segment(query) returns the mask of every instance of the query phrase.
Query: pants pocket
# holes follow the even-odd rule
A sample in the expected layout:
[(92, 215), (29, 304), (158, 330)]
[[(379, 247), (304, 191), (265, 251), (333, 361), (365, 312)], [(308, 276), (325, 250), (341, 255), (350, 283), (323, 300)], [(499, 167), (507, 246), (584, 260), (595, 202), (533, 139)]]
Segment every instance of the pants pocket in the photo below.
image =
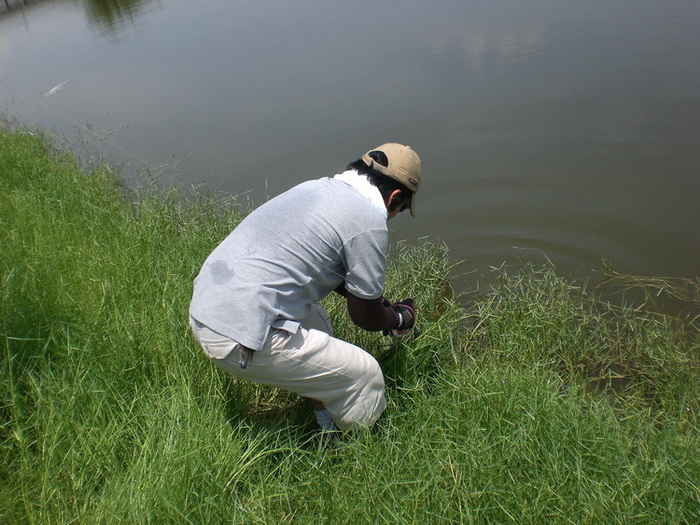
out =
[(203, 351), (208, 358), (218, 360), (226, 358), (235, 348), (239, 346), (237, 342), (213, 330), (191, 318), (190, 325), (195, 338), (202, 348)]

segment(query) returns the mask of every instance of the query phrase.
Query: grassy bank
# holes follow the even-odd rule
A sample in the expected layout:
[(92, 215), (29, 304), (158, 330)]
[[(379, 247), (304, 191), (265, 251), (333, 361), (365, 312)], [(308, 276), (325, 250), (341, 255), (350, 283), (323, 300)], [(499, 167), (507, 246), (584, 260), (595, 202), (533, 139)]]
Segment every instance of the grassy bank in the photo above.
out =
[(467, 312), (446, 295), (449, 268), (443, 248), (430, 244), (396, 249), (388, 283), (392, 296), (414, 295), (421, 308), (421, 334), (394, 349), (382, 337), (353, 329), (338, 301), (328, 301), (338, 336), (357, 342), (380, 357), (387, 377), (390, 406), (372, 431), (348, 437), (337, 453), (328, 452), (310, 440), (311, 414), (294, 396), (233, 381), (202, 358), (187, 329), (186, 315), (192, 281), (207, 254), (240, 220), (236, 210), (204, 200), (184, 203), (176, 194), (130, 194), (107, 167), (86, 173), (67, 155), (52, 151), (40, 136), (21, 131), (0, 131), (0, 348), (0, 523), (697, 523), (700, 519), (700, 378), (697, 327), (679, 325), (649, 313), (609, 307), (589, 291), (544, 268), (499, 277), (498, 284), (476, 296)]

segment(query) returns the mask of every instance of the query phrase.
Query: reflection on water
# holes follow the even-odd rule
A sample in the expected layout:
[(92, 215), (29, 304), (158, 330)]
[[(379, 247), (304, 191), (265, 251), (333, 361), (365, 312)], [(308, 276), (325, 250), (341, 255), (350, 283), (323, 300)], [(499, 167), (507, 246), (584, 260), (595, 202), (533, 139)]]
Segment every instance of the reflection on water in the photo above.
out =
[(538, 26), (510, 29), (506, 29), (495, 27), (478, 27), (467, 26), (458, 31), (447, 34), (434, 34), (428, 44), (434, 53), (443, 53), (453, 50), (464, 55), (464, 66), (469, 70), (480, 70), (489, 62), (504, 65), (522, 61), (532, 54), (537, 52), (546, 42), (546, 27)]
[(134, 19), (142, 12), (145, 5), (155, 0), (81, 0), (85, 6), (88, 17), (91, 24), (103, 28), (107, 34), (113, 34), (120, 30), (123, 26), (133, 23)]
[[(103, 34), (114, 35), (121, 29), (133, 23), (136, 18), (143, 10), (145, 5), (160, 0), (35, 0), (1, 0), (0, 5), (0, 16), (17, 10), (26, 15), (33, 8), (48, 6), (57, 7), (83, 8), (87, 15), (90, 24), (95, 27), (100, 28)], [(23, 19), (28, 26), (31, 22), (32, 17)]]

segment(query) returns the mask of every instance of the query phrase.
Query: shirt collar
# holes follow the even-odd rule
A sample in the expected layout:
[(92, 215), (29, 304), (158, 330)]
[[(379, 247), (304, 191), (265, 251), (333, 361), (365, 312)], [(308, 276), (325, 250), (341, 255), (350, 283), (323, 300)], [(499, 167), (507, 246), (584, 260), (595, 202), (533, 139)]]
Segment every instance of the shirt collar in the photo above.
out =
[(367, 176), (360, 174), (355, 170), (349, 170), (334, 176), (334, 179), (337, 179), (349, 185), (366, 197), (375, 208), (382, 213), (382, 214), (386, 220), (388, 216), (386, 206), (382, 197), (381, 193), (377, 187), (370, 183)]

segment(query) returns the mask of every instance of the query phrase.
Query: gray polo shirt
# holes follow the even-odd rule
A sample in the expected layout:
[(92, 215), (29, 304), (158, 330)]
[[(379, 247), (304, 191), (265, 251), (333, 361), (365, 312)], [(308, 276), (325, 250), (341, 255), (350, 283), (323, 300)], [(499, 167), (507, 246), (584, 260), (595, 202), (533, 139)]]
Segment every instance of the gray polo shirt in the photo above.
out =
[(252, 349), (261, 349), (272, 326), (294, 332), (308, 313), (310, 306), (325, 297), (344, 281), (349, 292), (360, 298), (373, 299), (380, 297), (384, 287), (388, 234), (386, 218), (360, 191), (337, 179), (323, 178), (300, 184), (257, 208), (209, 255), (195, 281), (190, 315), (202, 324)]

